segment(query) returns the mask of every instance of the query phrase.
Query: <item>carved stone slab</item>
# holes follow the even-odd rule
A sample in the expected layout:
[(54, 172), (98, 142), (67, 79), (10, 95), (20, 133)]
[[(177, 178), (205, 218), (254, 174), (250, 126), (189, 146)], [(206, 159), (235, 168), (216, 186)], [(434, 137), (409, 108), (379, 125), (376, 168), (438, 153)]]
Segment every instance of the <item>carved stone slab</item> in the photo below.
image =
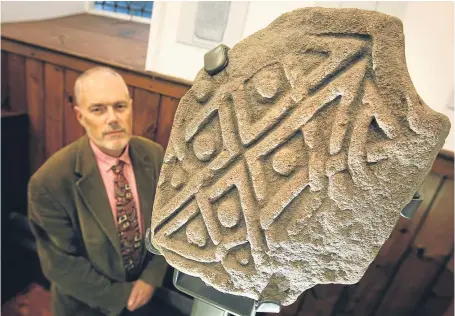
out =
[(290, 304), (305, 290), (317, 284), (358, 282), (393, 229), (401, 210), (412, 198), (427, 174), (450, 129), (449, 119), (425, 106), (414, 89), (406, 68), (403, 29), (400, 20), (377, 12), (349, 9), (304, 8), (284, 14), (267, 27), (242, 41), (229, 51), (229, 64), (222, 72), (212, 77), (201, 69), (193, 86), (179, 104), (159, 181), (152, 218), (152, 241), (171, 265), (183, 272), (200, 278), (220, 291), (260, 299), (278, 300), (284, 305)]

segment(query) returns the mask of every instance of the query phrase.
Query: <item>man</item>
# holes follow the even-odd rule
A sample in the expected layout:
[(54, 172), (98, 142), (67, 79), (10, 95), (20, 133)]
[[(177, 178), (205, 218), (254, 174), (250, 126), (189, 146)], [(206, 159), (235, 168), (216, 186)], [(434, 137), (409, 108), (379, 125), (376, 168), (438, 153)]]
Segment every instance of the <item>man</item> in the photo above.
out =
[(155, 290), (161, 283), (167, 267), (162, 256), (154, 256), (144, 248), (145, 230), (150, 224), (153, 201), (164, 152), (161, 146), (145, 138), (132, 137), (132, 104), (127, 87), (121, 76), (110, 68), (96, 67), (85, 72), (77, 80), (75, 86), (75, 110), (77, 118), (87, 134), (54, 154), (32, 177), (29, 183), (29, 214), (32, 230), (36, 238), (39, 257), (44, 274), (51, 280), (51, 286), (54, 316), (75, 315), (151, 315), (148, 310), (154, 300), (150, 300)]

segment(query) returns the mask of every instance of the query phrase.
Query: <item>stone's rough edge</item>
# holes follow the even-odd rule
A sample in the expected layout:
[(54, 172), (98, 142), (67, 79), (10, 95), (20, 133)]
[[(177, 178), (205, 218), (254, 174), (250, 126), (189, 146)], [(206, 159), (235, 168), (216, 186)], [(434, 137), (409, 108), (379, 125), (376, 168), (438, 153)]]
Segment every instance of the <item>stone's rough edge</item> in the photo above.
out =
[[(237, 43), (228, 53), (229, 60), (233, 60), (239, 58), (243, 58), (242, 51), (244, 46), (251, 44), (252, 39), (260, 39), (264, 34), (275, 28), (282, 27), (283, 24), (288, 24), (289, 20), (301, 17), (299, 21), (303, 24), (307, 21), (313, 21), (305, 25), (306, 30), (301, 33), (314, 34), (328, 34), (333, 33), (358, 34), (365, 34), (373, 37), (373, 47), (372, 56), (374, 56), (379, 42), (385, 39), (374, 39), (378, 36), (382, 36), (382, 32), (377, 31), (382, 28), (388, 28), (388, 32), (389, 36), (386, 40), (391, 42), (396, 45), (392, 52), (394, 56), (387, 55), (387, 58), (392, 60), (394, 67), (389, 67), (391, 73), (389, 78), (399, 87), (405, 88), (413, 94), (417, 96), (419, 101), (423, 102), (412, 83), (407, 66), (406, 61), (403, 28), (402, 21), (398, 18), (380, 12), (353, 8), (347, 8), (335, 9), (319, 7), (297, 9), (283, 14), (273, 21), (269, 25)], [(342, 23), (340, 20), (352, 20), (353, 17), (364, 19), (365, 24), (357, 23), (365, 27), (366, 32), (347, 31), (350, 26), (342, 25), (346, 28), (346, 32), (342, 32), (336, 31), (337, 26)], [(250, 69), (254, 63), (254, 57), (253, 60), (246, 61), (243, 67), (236, 67), (242, 71), (240, 75), (234, 74), (230, 74), (232, 78), (241, 77), (246, 77), (242, 73), (254, 72)], [(439, 120), (446, 120), (446, 127), (450, 127), (450, 122), (446, 116), (438, 112), (427, 106), (426, 110), (430, 111), (435, 115), (439, 116)], [(202, 68), (196, 77), (195, 82), (201, 75), (206, 76)], [(326, 31), (325, 27), (334, 31)], [(323, 21), (316, 18), (323, 18)], [(229, 71), (229, 64), (226, 70)], [(378, 56), (374, 59), (382, 58)], [(382, 93), (381, 88), (378, 93)]]
[[(382, 57), (374, 57), (375, 51), (375, 46), (382, 44), (379, 39), (374, 39), (375, 35), (380, 37), (380, 32), (375, 33), (376, 28), (375, 25), (381, 26), (381, 22), (385, 23), (385, 27), (391, 28), (389, 21), (392, 20), (393, 27), (398, 27), (399, 36), (391, 35), (386, 39), (394, 44), (393, 54), (386, 55), (386, 61), (390, 64), (395, 64), (395, 66), (388, 66), (388, 72), (386, 78), (394, 82), (392, 89), (385, 89), (394, 92), (407, 91), (413, 100), (408, 100), (414, 102), (415, 106), (419, 106), (419, 110), (424, 112), (431, 118), (424, 123), (430, 124), (437, 123), (440, 127), (439, 140), (438, 144), (434, 146), (433, 159), (426, 164), (426, 171), (422, 172), (420, 178), (422, 183), (423, 180), (431, 168), (431, 164), (434, 160), (448, 133), (450, 127), (450, 123), (446, 117), (423, 104), (420, 105), (421, 100), (412, 84), (405, 62), (404, 47), (404, 41), (402, 31), (402, 23), (397, 19), (380, 13), (355, 9), (343, 9), (303, 8), (284, 14), (264, 29), (256, 33), (245, 39), (232, 48), (229, 54), (230, 59), (235, 59), (237, 51), (241, 52), (241, 45), (247, 45), (253, 39), (261, 36), (263, 32), (284, 22), (298, 11), (307, 11), (301, 14), (307, 20), (316, 19), (315, 15), (327, 15), (322, 17), (329, 21), (332, 15), (329, 11), (335, 11), (337, 16), (334, 20), (345, 19), (347, 14), (357, 15), (361, 18), (371, 17), (372, 14), (377, 16), (366, 20), (370, 23), (365, 27), (372, 29), (370, 33), (373, 38), (373, 58), (379, 59)], [(318, 34), (318, 31), (324, 23), (317, 24), (315, 25), (306, 25), (307, 30), (314, 27), (313, 34)], [(240, 73), (249, 73), (244, 69), (253, 67), (254, 62), (246, 62), (244, 67), (235, 67), (242, 70)], [(195, 82), (199, 79), (206, 77), (204, 70), (200, 70)], [(176, 116), (182, 115), (184, 108), (179, 105)], [(237, 74), (231, 74), (231, 79), (242, 76)], [(390, 93), (384, 93), (382, 89), (378, 89), (380, 94), (386, 94), (390, 97)], [(185, 98), (192, 92), (188, 92), (186, 96), (182, 99), (181, 103), (185, 103)], [(193, 274), (188, 269), (188, 273), (197, 276), (197, 271)], [(379, 68), (374, 71), (379, 73), (383, 70)], [(421, 183), (415, 183), (416, 190)], [(225, 72), (229, 73), (229, 64)], [(381, 53), (380, 49), (377, 49), (376, 53)], [(206, 277), (201, 276), (207, 283)], [(375, 74), (380, 78), (382, 74)], [(171, 259), (170, 264), (177, 268), (173, 264)], [(217, 289), (223, 291), (222, 287)], [(174, 127), (171, 134), (174, 134)], [(377, 82), (378, 85), (382, 82)]]

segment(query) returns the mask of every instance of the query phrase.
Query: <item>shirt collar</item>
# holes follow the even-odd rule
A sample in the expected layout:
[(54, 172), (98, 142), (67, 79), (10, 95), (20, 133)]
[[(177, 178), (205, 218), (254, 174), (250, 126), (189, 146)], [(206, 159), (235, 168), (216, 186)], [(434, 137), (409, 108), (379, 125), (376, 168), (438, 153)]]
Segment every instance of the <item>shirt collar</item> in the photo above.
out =
[(122, 161), (126, 164), (127, 164), (131, 165), (131, 161), (129, 153), (129, 145), (128, 143), (124, 151), (120, 157), (113, 157), (108, 155), (103, 152), (90, 140), (89, 142), (99, 166), (99, 168), (107, 172), (112, 169), (112, 167), (118, 163), (118, 160)]

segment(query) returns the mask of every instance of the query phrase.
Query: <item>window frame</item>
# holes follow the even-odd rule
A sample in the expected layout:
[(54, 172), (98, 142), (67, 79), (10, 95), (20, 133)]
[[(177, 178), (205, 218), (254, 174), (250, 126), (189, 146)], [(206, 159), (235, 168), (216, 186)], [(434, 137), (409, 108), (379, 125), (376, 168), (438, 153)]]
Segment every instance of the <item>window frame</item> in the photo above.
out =
[[(95, 1), (85, 1), (85, 12), (89, 14), (102, 16), (114, 18), (122, 20), (141, 23), (150, 25), (151, 21), (152, 18), (138, 17), (138, 16), (131, 15), (127, 15), (122, 13), (114, 12), (110, 11), (98, 10), (95, 7)], [(153, 10), (152, 12), (152, 16), (153, 18)]]

